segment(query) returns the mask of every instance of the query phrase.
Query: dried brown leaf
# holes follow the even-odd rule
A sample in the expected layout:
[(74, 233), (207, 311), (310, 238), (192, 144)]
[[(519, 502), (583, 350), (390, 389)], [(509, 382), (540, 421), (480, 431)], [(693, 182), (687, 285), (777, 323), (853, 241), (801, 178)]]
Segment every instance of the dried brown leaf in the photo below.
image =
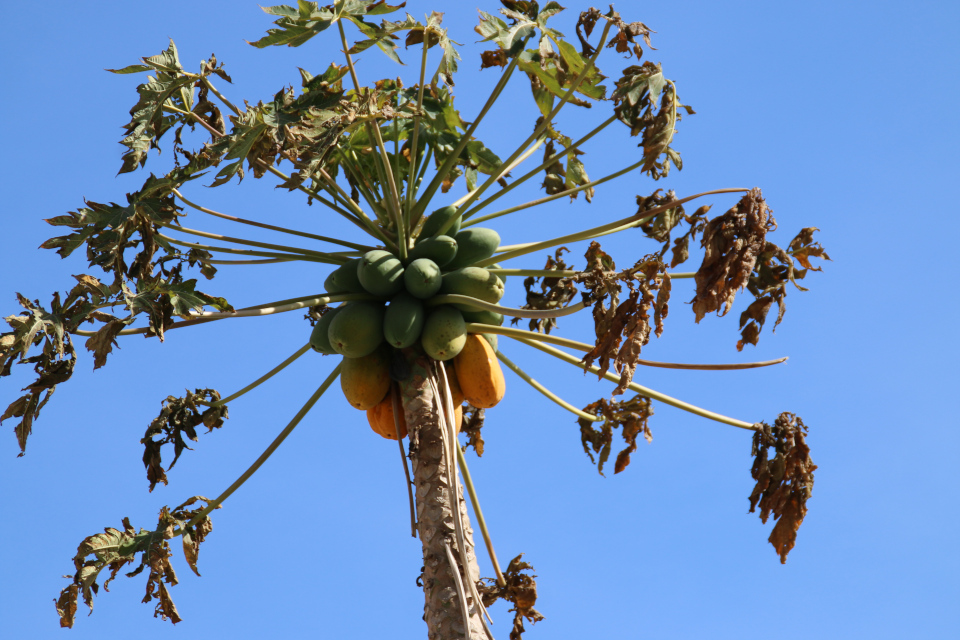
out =
[[(589, 421), (582, 418), (578, 419), (581, 432), (581, 442), (585, 451), (592, 461), (597, 464), (599, 473), (603, 476), (603, 467), (609, 456), (612, 449), (613, 431), (617, 428), (621, 428), (621, 434), (627, 446), (618, 453), (615, 464), (615, 475), (625, 469), (630, 463), (630, 456), (637, 448), (636, 439), (641, 433), (648, 443), (652, 441), (652, 433), (647, 422), (654, 413), (650, 399), (638, 394), (629, 400), (617, 401), (601, 399), (584, 408), (583, 412), (603, 418), (602, 423)], [(593, 458), (593, 453), (599, 453), (599, 462)], [(597, 424), (601, 425), (598, 430)]]
[[(520, 308), (536, 310), (552, 310), (566, 307), (572, 302), (578, 291), (572, 279), (561, 277), (527, 277), (523, 282), (526, 292), (526, 304)], [(544, 269), (561, 271), (570, 270), (571, 266), (565, 263), (562, 257), (563, 253), (570, 251), (565, 247), (559, 247), (555, 252), (554, 256), (548, 256)], [(559, 325), (554, 317), (546, 319), (529, 319), (529, 331), (543, 332), (548, 334)], [(513, 318), (512, 323), (519, 324), (519, 318)]]
[(543, 615), (533, 608), (536, 603), (537, 595), (536, 575), (528, 575), (521, 572), (535, 570), (530, 564), (522, 561), (523, 553), (512, 559), (503, 574), (505, 585), (498, 585), (495, 579), (489, 578), (482, 579), (478, 582), (477, 587), (484, 606), (489, 607), (499, 599), (506, 600), (514, 605), (509, 611), (515, 612), (513, 627), (509, 636), (510, 640), (521, 640), (525, 629), (523, 622), (524, 618), (534, 624), (544, 619)]
[[(757, 482), (749, 497), (750, 512), (754, 512), (759, 505), (761, 522), (766, 523), (771, 513), (777, 522), (768, 540), (780, 556), (781, 563), (785, 563), (789, 553), (795, 545), (798, 530), (804, 519), (807, 511), (806, 502), (811, 497), (817, 465), (813, 464), (805, 437), (808, 429), (799, 416), (785, 412), (777, 418), (773, 427), (761, 422), (754, 436), (752, 446), (753, 463), (750, 475)], [(773, 447), (773, 458), (769, 457), (769, 449)]]
[(463, 448), (464, 453), (468, 447), (473, 447), (478, 457), (482, 457), (484, 450), (484, 442), (482, 438), (481, 431), (484, 424), (484, 409), (474, 407), (466, 403), (464, 406), (461, 430), (467, 437), (467, 441)]

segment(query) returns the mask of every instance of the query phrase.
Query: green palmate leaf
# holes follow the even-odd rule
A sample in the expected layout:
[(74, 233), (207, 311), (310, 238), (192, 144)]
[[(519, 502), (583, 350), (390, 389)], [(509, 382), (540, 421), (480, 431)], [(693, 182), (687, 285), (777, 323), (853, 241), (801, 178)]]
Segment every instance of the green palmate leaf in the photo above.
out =
[(431, 12), (426, 26), (418, 25), (410, 30), (405, 41), (406, 47), (422, 44), (426, 37), (428, 49), (440, 44), (443, 52), (437, 73), (446, 84), (452, 86), (454, 85), (453, 74), (457, 72), (460, 56), (454, 47), (454, 42), (448, 36), (446, 30), (441, 28), (443, 14), (438, 12)]
[(359, 27), (373, 41), (364, 48), (377, 44), (389, 56), (399, 61), (392, 49), (392, 45), (389, 41), (392, 32), (387, 32), (386, 22), (378, 28), (362, 20), (364, 15), (382, 15), (394, 12), (405, 6), (405, 2), (398, 5), (390, 5), (382, 0), (375, 2), (365, 2), (358, 0), (338, 0), (332, 5), (320, 7), (318, 3), (299, 0), (296, 8), (286, 5), (262, 7), (263, 11), (269, 15), (281, 16), (274, 23), (278, 28), (267, 30), (268, 35), (255, 42), (248, 43), (259, 48), (270, 46), (300, 46), (341, 19), (348, 19)]
[(483, 37), (483, 41), (494, 41), (508, 57), (513, 57), (520, 53), (525, 42), (536, 33), (537, 23), (523, 16), (514, 24), (510, 26), (504, 21), (495, 16), (479, 10), (480, 22), (474, 30)]
[(399, 40), (397, 33), (423, 26), (408, 14), (405, 20), (401, 22), (382, 21), (379, 27), (369, 24), (355, 17), (349, 18), (368, 39), (356, 42), (348, 51), (352, 54), (360, 53), (375, 45), (391, 59), (398, 63), (403, 63), (397, 54), (395, 40)]

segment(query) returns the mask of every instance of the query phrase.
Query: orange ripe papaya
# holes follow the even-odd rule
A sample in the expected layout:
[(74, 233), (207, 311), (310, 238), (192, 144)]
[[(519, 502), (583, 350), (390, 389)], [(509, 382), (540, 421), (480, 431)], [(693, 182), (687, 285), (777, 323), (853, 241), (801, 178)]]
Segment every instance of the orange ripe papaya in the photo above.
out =
[(505, 392), (505, 382), (499, 362), (490, 344), (478, 334), (468, 334), (466, 342), (460, 353), (453, 359), (459, 385), (466, 400), (472, 405), (479, 408), (492, 408), (502, 400)]
[(455, 416), (454, 420), (456, 433), (460, 433), (463, 420), (463, 408), (462, 404), (457, 404), (455, 410)]
[(390, 388), (389, 359), (385, 349), (377, 349), (371, 354), (358, 358), (344, 358), (341, 371), (341, 386), (345, 396), (352, 407), (362, 410), (366, 410), (378, 405), (387, 394)]
[[(394, 417), (393, 396), (392, 389), (381, 402), (374, 407), (367, 410), (367, 415), (368, 421), (373, 431), (388, 439), (397, 440), (397, 434), (396, 425)], [(401, 407), (399, 419), (401, 439), (407, 436), (407, 428), (404, 415)]]
[(452, 400), (455, 407), (461, 405), (464, 401), (464, 396), (458, 381), (454, 365), (448, 361), (445, 364), (446, 373), (452, 397)]

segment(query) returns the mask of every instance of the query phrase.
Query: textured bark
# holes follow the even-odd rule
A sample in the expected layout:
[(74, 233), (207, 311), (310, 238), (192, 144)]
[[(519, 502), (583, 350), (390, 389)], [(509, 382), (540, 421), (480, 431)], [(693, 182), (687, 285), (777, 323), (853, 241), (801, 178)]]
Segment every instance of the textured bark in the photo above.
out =
[[(419, 534), (422, 544), (424, 562), (422, 580), (425, 597), (424, 620), (428, 626), (428, 640), (445, 640), (460, 639), (479, 640), (487, 638), (482, 626), (480, 604), (472, 596), (460, 562), (453, 512), (454, 507), (459, 509), (463, 523), (467, 559), (473, 576), (479, 576), (474, 550), (473, 535), (461, 489), (457, 496), (449, 483), (439, 416), (441, 403), (429, 384), (431, 377), (440, 388), (431, 359), (409, 351), (410, 375), (401, 385), (404, 412), (410, 438), (410, 457), (413, 469)], [(465, 633), (461, 603), (446, 551), (447, 542), (452, 549), (466, 594), (469, 616), (469, 631)]]

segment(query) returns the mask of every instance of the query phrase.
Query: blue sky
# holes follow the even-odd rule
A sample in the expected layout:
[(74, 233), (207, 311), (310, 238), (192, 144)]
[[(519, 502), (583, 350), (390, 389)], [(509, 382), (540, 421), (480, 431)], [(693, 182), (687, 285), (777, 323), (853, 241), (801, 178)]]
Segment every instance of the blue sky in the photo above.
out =
[[(803, 416), (818, 471), (810, 511), (786, 566), (766, 542), (771, 526), (748, 513), (750, 434), (656, 404), (651, 445), (641, 444), (626, 472), (600, 477), (581, 449), (576, 420), (507, 373), (507, 398), (487, 416), (485, 456), (468, 456), (501, 563), (522, 552), (538, 573), (540, 622), (526, 638), (921, 638), (953, 638), (958, 626), (958, 455), (955, 239), (960, 231), (951, 190), (958, 168), (956, 5), (944, 2), (892, 3), (620, 2), (615, 9), (657, 31), (647, 59), (658, 61), (697, 114), (682, 121), (675, 142), (686, 166), (658, 184), (635, 174), (603, 186), (592, 204), (560, 202), (507, 217), (500, 228), (505, 244), (543, 239), (632, 214), (636, 196), (664, 186), (683, 196), (712, 188), (761, 186), (780, 226), (772, 239), (786, 244), (801, 227), (815, 226), (833, 261), (807, 279), (808, 292), (790, 291), (784, 323), (755, 347), (736, 352), (742, 297), (729, 316), (693, 323), (690, 283), (677, 282), (666, 332), (643, 350), (648, 359), (719, 362), (791, 357), (779, 368), (725, 372), (639, 371), (637, 382), (741, 420), (771, 422), (783, 410)], [(4, 636), (98, 638), (124, 633), (143, 638), (222, 636), (312, 638), (423, 637), (420, 545), (408, 534), (406, 498), (396, 446), (375, 436), (334, 387), (266, 465), (214, 515), (214, 530), (201, 550), (198, 579), (174, 550), (181, 583), (171, 592), (185, 621), (174, 627), (151, 617), (151, 605), (140, 604), (145, 578), (118, 578), (70, 632), (59, 631), (53, 605), (80, 539), (129, 517), (135, 527), (152, 527), (159, 509), (198, 494), (215, 497), (259, 454), (333, 367), (332, 358), (309, 354), (267, 384), (232, 404), (225, 428), (202, 437), (170, 473), (170, 484), (148, 494), (139, 441), (163, 398), (201, 386), (232, 394), (305, 343), (310, 328), (297, 312), (267, 318), (227, 320), (170, 333), (165, 344), (130, 336), (96, 373), (88, 353), (42, 413), (22, 459), (7, 421), (0, 444), (4, 523), (0, 540), (0, 616)], [(214, 51), (235, 82), (221, 87), (234, 102), (256, 102), (299, 80), (298, 66), (318, 73), (339, 57), (334, 37), (319, 37), (299, 49), (249, 47), (271, 24), (255, 3), (172, 1), (140, 10), (131, 3), (48, 3), (41, 19), (25, 4), (8, 6), (0, 78), (8, 96), (0, 105), (4, 205), (0, 245), (2, 315), (18, 313), (14, 291), (43, 300), (89, 270), (79, 253), (65, 261), (35, 247), (58, 232), (41, 221), (92, 201), (120, 201), (143, 182), (141, 174), (118, 176), (121, 131), (141, 77), (105, 73), (161, 51), (173, 37), (188, 71)], [(336, 235), (348, 229), (303, 198), (252, 178), (210, 191), (194, 181), (186, 193), (214, 209)], [(270, 265), (264, 268), (225, 267), (206, 289), (240, 306), (322, 291), (325, 269)], [(448, 8), (445, 22), (464, 57), (455, 91), (460, 111), (468, 121), (497, 79), (495, 69), (479, 73), (473, 2)], [(610, 386), (503, 339), (505, 353), (578, 407), (609, 394)], [(535, 109), (523, 81), (516, 81), (476, 134), (504, 158), (532, 128)], [(635, 141), (613, 126), (582, 157), (592, 178), (635, 162)], [(413, 85), (414, 64), (399, 68), (371, 50), (358, 63), (362, 80), (401, 76)], [(594, 112), (564, 110), (558, 126), (570, 136), (583, 133), (611, 107), (601, 103)], [(651, 249), (627, 235), (602, 242), (622, 266)], [(15, 399), (31, 373), (24, 366), (2, 382), (2, 406)], [(582, 6), (572, 4), (551, 23), (575, 41), (573, 25)], [(587, 319), (561, 320), (560, 335), (589, 340)], [(632, 63), (607, 53), (599, 63), (610, 77)], [(507, 638), (511, 615), (494, 606), (496, 637)], [(504, 304), (522, 304), (522, 285), (512, 279)], [(416, 0), (405, 9), (419, 18), (437, 5)], [(224, 233), (230, 226), (192, 217), (194, 225)], [(737, 198), (719, 196), (712, 212), (725, 211)], [(147, 162), (156, 172), (171, 161), (166, 153)], [(518, 259), (518, 266), (540, 268), (544, 257)], [(538, 197), (533, 185), (514, 200)], [(581, 267), (584, 246), (569, 254)]]

